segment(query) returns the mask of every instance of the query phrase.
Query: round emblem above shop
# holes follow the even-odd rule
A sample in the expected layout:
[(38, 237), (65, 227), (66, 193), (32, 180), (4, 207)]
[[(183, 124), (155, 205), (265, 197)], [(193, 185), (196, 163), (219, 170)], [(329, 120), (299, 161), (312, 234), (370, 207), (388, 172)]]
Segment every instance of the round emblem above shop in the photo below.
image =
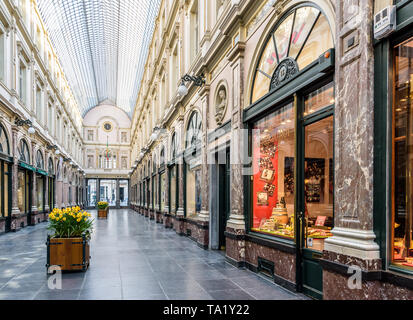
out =
[(294, 77), (299, 71), (299, 69), (297, 63), (294, 59), (288, 57), (283, 60), (280, 63), (276, 69), (272, 77), (270, 85), (270, 91), (276, 89), (284, 83)]
[(109, 132), (111, 132), (113, 130), (113, 126), (112, 125), (110, 122), (105, 122), (103, 125), (103, 127), (104, 131)]

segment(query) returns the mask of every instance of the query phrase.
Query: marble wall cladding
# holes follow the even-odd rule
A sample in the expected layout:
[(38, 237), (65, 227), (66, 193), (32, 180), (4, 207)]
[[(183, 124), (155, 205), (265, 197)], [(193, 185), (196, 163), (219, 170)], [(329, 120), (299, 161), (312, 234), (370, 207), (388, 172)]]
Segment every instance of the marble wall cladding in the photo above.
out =
[(257, 267), (258, 265), (258, 257), (274, 262), (274, 274), (295, 283), (296, 279), (296, 258), (295, 254), (291, 254), (280, 251), (279, 250), (260, 245), (246, 240), (245, 253), (245, 261)]
[(156, 211), (155, 215), (155, 219), (157, 223), (163, 223), (163, 214), (161, 212), (157, 211)]
[(26, 227), (27, 225), (27, 215), (16, 215), (12, 217), (11, 222), (11, 230), (13, 231), (17, 231), (21, 229), (22, 227)]
[(31, 221), (30, 223), (31, 225), (35, 225), (41, 222), (42, 217), (40, 216), (42, 215), (37, 212), (32, 212), (30, 216)]
[(196, 223), (186, 221), (185, 224), (185, 234), (188, 235), (188, 230), (190, 230), (190, 234), (189, 237), (195, 241), (200, 245), (203, 247), (208, 247), (209, 243), (209, 231), (208, 227), (209, 223), (204, 221), (200, 222), (197, 221)]
[(245, 261), (245, 240), (237, 240), (226, 237), (226, 256), (230, 258), (230, 259), (239, 263)]
[(184, 235), (186, 230), (185, 229), (185, 221), (181, 219), (177, 219), (174, 215), (172, 218), (172, 221), (173, 227), (176, 233), (180, 235)]
[(382, 263), (381, 259), (362, 259), (341, 254), (333, 252), (325, 251), (323, 253), (323, 259), (338, 263), (343, 265), (350, 266), (357, 266), (361, 268), (362, 270), (367, 271), (372, 271), (381, 270), (382, 264)]
[(172, 224), (172, 220), (171, 216), (167, 215), (164, 215), (163, 222), (163, 223), (166, 229), (167, 228), (171, 228)]
[(413, 290), (393, 285), (389, 283), (377, 281), (363, 281), (362, 284), (361, 289), (351, 289), (349, 285), (349, 278), (343, 275), (325, 270), (323, 272), (323, 296), (324, 300), (386, 300), (390, 299), (407, 300), (413, 300)]
[(0, 219), (0, 234), (6, 233), (5, 232), (6, 222), (3, 218), (1, 221)]
[[(346, 1), (336, 0), (336, 7), (336, 72), (335, 76), (336, 90), (335, 125), (335, 226), (365, 230), (371, 230), (373, 226), (373, 183), (374, 107), (374, 55), (372, 39), (373, 0), (356, 0)], [(357, 44), (348, 49), (349, 34), (353, 34)]]
[(149, 210), (149, 216), (151, 220), (154, 220), (155, 218), (155, 214), (154, 210)]

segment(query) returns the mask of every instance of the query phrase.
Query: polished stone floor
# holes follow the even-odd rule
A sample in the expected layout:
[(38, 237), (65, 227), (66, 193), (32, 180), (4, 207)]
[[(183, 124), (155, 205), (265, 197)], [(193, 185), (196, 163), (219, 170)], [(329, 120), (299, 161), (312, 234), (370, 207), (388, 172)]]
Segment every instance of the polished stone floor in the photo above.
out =
[(0, 300), (8, 299), (27, 300), (32, 299), (49, 300), (53, 299), (62, 300), (84, 299), (89, 300), (212, 300), (226, 300), (230, 299), (243, 300), (252, 299), (269, 300), (306, 299), (301, 295), (290, 292), (247, 270), (240, 270), (225, 262), (224, 256), (219, 252), (202, 250), (190, 239), (178, 236), (175, 232), (153, 222), (129, 210), (111, 210), (108, 220), (95, 220), (95, 228), (91, 243), (91, 266), (86, 273), (62, 274), (62, 290), (49, 290), (45, 267), (46, 261), (46, 250), (47, 224), (43, 223), (34, 227), (28, 227), (16, 233), (10, 233), (0, 236)]

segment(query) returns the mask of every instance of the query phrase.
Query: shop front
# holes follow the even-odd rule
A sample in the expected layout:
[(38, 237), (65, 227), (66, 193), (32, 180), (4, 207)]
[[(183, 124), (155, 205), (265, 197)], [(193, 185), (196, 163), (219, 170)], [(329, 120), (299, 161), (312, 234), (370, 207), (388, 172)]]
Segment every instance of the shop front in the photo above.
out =
[(10, 156), (10, 145), (4, 128), (0, 123), (0, 233), (9, 232), (11, 228), (11, 219), (12, 195), (11, 191), (12, 187), (11, 180), (11, 173), (12, 159)]
[(168, 169), (169, 201), (169, 212), (165, 214), (164, 225), (168, 228), (174, 228), (174, 225), (176, 225), (176, 216), (178, 207), (179, 191), (178, 168), (178, 164), (176, 163), (177, 159), (177, 154), (176, 133), (174, 133), (172, 137), (171, 144), (171, 160), (168, 165)]
[(47, 179), (48, 187), (48, 204), (50, 212), (55, 208), (55, 175), (54, 164), (52, 158), (49, 158), (48, 165), (48, 175)]
[[(233, 247), (242, 237), (245, 241), (245, 265), (252, 270), (269, 276), (276, 282), (291, 289), (301, 291), (315, 298), (323, 298), (323, 269), (319, 262), (322, 257), (325, 239), (332, 236), (331, 230), (334, 226), (334, 147), (334, 106), (335, 102), (334, 83), (334, 45), (332, 32), (328, 21), (321, 9), (312, 3), (304, 3), (292, 8), (281, 17), (267, 37), (257, 63), (251, 94), (251, 104), (244, 112), (245, 127), (249, 130), (250, 143), (249, 154), (251, 161), (248, 174), (244, 175), (246, 222), (246, 237), (227, 232), (227, 246)], [(227, 257), (238, 264), (244, 264), (231, 256), (234, 248), (227, 248)]]
[(166, 196), (167, 189), (166, 191), (167, 183), (167, 175), (165, 163), (165, 157), (164, 148), (161, 152), (161, 158), (159, 172), (159, 198), (158, 196), (159, 202), (159, 220), (157, 220), (157, 222), (162, 223), (164, 223), (164, 216), (166, 212), (166, 204), (167, 206), (166, 199), (167, 201)]
[(17, 186), (17, 193), (18, 207), (21, 215), (17, 218), (15, 223), (20, 227), (24, 227), (31, 224), (32, 204), (31, 189), (32, 191), (32, 179), (35, 168), (30, 165), (30, 154), (28, 146), (25, 140), (21, 140), (18, 147), (19, 161), (18, 169)]
[(186, 219), (185, 234), (204, 248), (208, 248), (208, 242), (209, 236), (208, 227), (209, 225), (207, 221), (201, 221), (199, 218), (202, 203), (201, 200), (201, 168), (202, 164), (201, 155), (202, 123), (200, 114), (195, 110), (190, 116), (186, 133), (186, 148), (184, 154), (184, 189), (185, 217)]
[(45, 171), (44, 160), (43, 155), (39, 149), (36, 154), (36, 182), (37, 204), (37, 212), (38, 216), (35, 218), (37, 223), (39, 223), (45, 219), (46, 205), (46, 190), (47, 172)]
[(151, 196), (150, 215), (150, 220), (155, 220), (156, 218), (156, 211), (158, 191), (157, 178), (158, 178), (157, 174), (157, 170), (158, 170), (155, 158), (154, 157), (152, 164), (151, 183), (151, 189), (152, 191)]

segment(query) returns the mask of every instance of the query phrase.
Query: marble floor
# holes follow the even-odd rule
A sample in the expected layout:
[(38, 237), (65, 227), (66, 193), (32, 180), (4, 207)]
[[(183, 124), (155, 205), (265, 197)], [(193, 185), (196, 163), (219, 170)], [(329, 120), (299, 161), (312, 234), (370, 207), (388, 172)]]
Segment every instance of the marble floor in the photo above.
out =
[(222, 253), (200, 249), (194, 242), (187, 238), (179, 236), (174, 232), (129, 210), (111, 210), (108, 220), (95, 221), (95, 228), (91, 243), (91, 266), (87, 272), (62, 274), (62, 290), (53, 290), (49, 289), (45, 266), (46, 262), (46, 248), (45, 243), (48, 231), (46, 223), (24, 229), (16, 233), (10, 233), (0, 236), (0, 300), (10, 299), (17, 300), (130, 300), (238, 300), (256, 299), (263, 300), (280, 300), (307, 299), (302, 295), (290, 292), (247, 270), (240, 270), (227, 263)]

